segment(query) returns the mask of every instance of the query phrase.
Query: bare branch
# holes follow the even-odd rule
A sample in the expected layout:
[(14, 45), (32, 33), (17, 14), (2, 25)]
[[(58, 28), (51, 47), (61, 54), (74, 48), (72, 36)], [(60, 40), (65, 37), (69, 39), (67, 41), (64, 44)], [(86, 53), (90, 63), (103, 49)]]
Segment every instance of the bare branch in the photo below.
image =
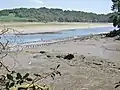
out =
[(5, 58), (8, 54), (6, 54), (2, 56), (1, 59)]
[(11, 72), (6, 65), (4, 65), (1, 61), (0, 64), (9, 72)]

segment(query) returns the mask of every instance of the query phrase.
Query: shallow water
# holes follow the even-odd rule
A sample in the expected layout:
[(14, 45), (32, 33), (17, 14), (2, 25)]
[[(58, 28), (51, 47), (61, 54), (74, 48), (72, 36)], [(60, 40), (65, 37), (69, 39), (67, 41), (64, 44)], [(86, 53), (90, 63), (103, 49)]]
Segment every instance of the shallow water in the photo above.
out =
[[(92, 34), (96, 34), (101, 33), (108, 32), (114, 29), (112, 28), (114, 27), (101, 27), (99, 28), (93, 28), (79, 29), (74, 29), (59, 31), (61, 32), (51, 33), (37, 34), (22, 35), (16, 35), (18, 36), (10, 35), (4, 36), (4, 38), (5, 38), (12, 42), (13, 43), (23, 43), (27, 42), (40, 41), (44, 41), (42, 40), (48, 41), (46, 40), (60, 39), (69, 37), (78, 36), (87, 35)], [(6, 40), (2, 39), (0, 40), (4, 41)]]

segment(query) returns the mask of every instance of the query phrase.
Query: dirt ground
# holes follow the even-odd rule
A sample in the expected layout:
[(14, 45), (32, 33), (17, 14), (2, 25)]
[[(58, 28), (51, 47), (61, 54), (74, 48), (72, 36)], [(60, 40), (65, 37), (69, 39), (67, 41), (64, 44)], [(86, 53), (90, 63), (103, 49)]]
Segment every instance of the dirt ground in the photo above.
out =
[[(23, 73), (27, 71), (27, 72), (34, 73), (42, 73), (49, 72), (51, 67), (54, 67), (60, 64), (59, 72), (60, 71), (62, 75), (60, 76), (56, 76), (54, 81), (50, 78), (48, 78), (40, 82), (40, 83), (44, 83), (48, 85), (50, 85), (51, 90), (119, 90), (120, 88), (116, 89), (113, 87), (115, 87), (115, 83), (120, 81), (120, 60), (119, 62), (120, 56), (120, 42), (110, 38), (101, 38), (96, 36), (88, 39), (80, 40), (82, 39), (77, 39), (65, 42), (60, 42), (55, 44), (47, 45), (35, 48), (27, 49), (23, 51), (16, 54), (10, 54), (10, 55), (15, 57), (16, 61), (13, 66), (13, 64), (14, 60), (10, 58), (10, 56), (5, 58), (4, 62), (17, 70), (18, 70)], [(74, 59), (68, 60), (63, 58), (61, 58), (69, 53), (74, 55)], [(45, 53), (41, 55), (40, 51), (45, 51)], [(62, 57), (60, 58), (57, 58), (58, 55)], [(49, 56), (49, 57), (46, 56), (50, 55)], [(7, 60), (9, 59), (10, 61)]]

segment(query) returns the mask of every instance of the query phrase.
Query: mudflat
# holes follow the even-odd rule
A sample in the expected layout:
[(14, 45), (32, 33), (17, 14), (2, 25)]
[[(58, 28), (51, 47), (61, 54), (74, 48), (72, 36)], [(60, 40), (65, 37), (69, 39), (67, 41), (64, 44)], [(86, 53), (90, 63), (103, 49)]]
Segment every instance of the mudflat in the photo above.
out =
[(62, 30), (77, 29), (90, 28), (105, 27), (112, 27), (112, 24), (110, 23), (56, 23), (58, 22), (52, 23), (44, 23), (32, 22), (34, 23), (30, 22), (26, 22), (26, 23), (24, 22), (20, 22), (22, 23), (18, 22), (14, 23), (15, 22), (12, 22), (8, 23), (0, 23), (0, 28), (2, 31), (3, 27), (4, 26), (8, 28), (16, 30), (22, 33), (41, 33), (45, 32), (43, 33), (48, 32), (57, 32)]
[[(38, 83), (43, 83), (49, 85), (50, 85), (51, 90), (118, 90), (114, 88), (116, 83), (120, 81), (120, 41), (113, 40), (115, 39), (113, 38), (104, 38), (106, 37), (100, 35), (96, 36), (90, 37), (73, 39), (68, 41), (61, 42), (50, 44), (48, 46), (48, 44), (41, 46), (33, 48), (26, 49), (22, 51), (15, 54), (10, 53), (12, 57), (13, 56), (13, 54), (16, 59), (16, 63), (13, 64), (14, 60), (9, 58), (11, 57), (10, 56), (6, 57), (4, 61), (6, 64), (11, 66), (11, 68), (14, 68), (19, 71), (23, 73), (27, 72), (34, 73), (42, 73), (49, 72), (51, 67), (54, 67), (60, 64), (59, 72), (60, 71), (62, 75), (60, 76), (56, 76), (54, 81), (50, 78), (45, 79)], [(65, 59), (62, 57), (69, 54), (73, 54), (74, 58), (70, 60)], [(45, 53), (43, 54), (39, 52), (41, 51), (45, 51)], [(60, 58), (56, 57), (58, 56), (62, 56)]]

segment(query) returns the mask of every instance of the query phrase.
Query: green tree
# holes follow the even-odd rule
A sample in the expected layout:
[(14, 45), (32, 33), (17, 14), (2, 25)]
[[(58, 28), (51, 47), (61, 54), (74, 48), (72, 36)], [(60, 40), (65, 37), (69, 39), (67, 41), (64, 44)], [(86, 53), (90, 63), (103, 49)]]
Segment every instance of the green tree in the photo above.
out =
[(113, 26), (116, 27), (120, 28), (120, 0), (112, 0), (113, 4), (112, 7), (112, 11), (114, 11), (114, 13), (111, 17), (111, 18), (113, 22)]
[[(5, 16), (10, 16), (8, 15), (12, 14), (16, 17), (23, 18), (28, 18), (22, 21), (30, 21), (34, 22), (32, 21), (45, 22), (108, 22), (110, 21), (108, 17), (112, 14), (106, 14), (108, 15), (103, 14), (87, 13), (89, 12), (75, 11), (66, 10), (58, 9), (52, 9), (54, 8), (49, 9), (44, 7), (40, 8), (37, 8), (39, 9), (33, 8), (18, 8), (14, 9), (2, 10), (0, 12), (0, 17)], [(10, 21), (14, 21), (16, 20), (12, 20)]]
[(116, 29), (112, 31), (105, 36), (109, 37), (113, 37), (118, 36), (117, 40), (120, 40), (120, 0), (112, 0), (113, 3), (112, 8), (113, 13), (108, 14), (110, 15), (110, 19), (109, 20), (113, 22), (113, 26), (118, 28), (118, 30), (116, 30)]

